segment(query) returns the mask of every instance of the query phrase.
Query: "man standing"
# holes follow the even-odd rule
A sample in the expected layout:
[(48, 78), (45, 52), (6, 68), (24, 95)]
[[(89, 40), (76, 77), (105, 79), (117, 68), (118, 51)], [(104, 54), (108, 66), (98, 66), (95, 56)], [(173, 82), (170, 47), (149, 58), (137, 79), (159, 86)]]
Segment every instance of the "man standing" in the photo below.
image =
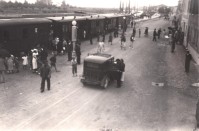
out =
[(46, 61), (48, 56), (48, 53), (46, 48), (44, 48), (41, 50), (40, 57), (42, 62)]
[(192, 58), (190, 53), (189, 52), (187, 48), (186, 52), (185, 61), (185, 72), (188, 73), (189, 71), (191, 59)]
[(172, 35), (171, 47), (171, 53), (173, 53), (175, 49), (175, 41)]
[(129, 47), (132, 48), (133, 48), (134, 37), (133, 34), (130, 36), (130, 40), (131, 42)]
[(156, 41), (156, 37), (157, 33), (155, 28), (153, 34), (153, 41)]
[(117, 87), (120, 88), (121, 86), (121, 78), (122, 74), (121, 67), (121, 63), (120, 59), (116, 59), (117, 71), (117, 80), (116, 78), (117, 82)]
[(41, 74), (40, 75), (42, 80), (41, 81), (41, 93), (44, 92), (45, 85), (45, 81), (47, 81), (47, 87), (49, 91), (50, 89), (50, 85), (51, 71), (49, 64), (48, 66), (48, 61), (45, 61), (40, 70), (41, 72)]
[(160, 39), (161, 33), (162, 32), (160, 27), (158, 30), (158, 39)]
[(120, 69), (121, 73), (121, 83), (122, 85), (124, 81), (125, 69), (125, 64), (123, 59), (121, 59), (121, 65)]
[(56, 72), (58, 72), (56, 65), (56, 54), (53, 54), (53, 55), (50, 59), (51, 64), (50, 62), (51, 68), (54, 67)]
[(113, 38), (111, 33), (110, 32), (108, 43), (111, 43), (112, 46), (112, 40)]

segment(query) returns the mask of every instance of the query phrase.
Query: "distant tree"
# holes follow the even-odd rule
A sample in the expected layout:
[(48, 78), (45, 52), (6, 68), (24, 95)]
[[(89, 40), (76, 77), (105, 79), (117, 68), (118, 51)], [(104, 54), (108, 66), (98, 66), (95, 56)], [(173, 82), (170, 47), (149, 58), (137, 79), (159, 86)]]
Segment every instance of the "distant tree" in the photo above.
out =
[(65, 4), (65, 0), (63, 0), (61, 6), (61, 8), (65, 10), (67, 7), (66, 2)]
[(159, 13), (162, 14), (169, 14), (171, 10), (170, 8), (166, 7), (160, 7), (158, 10)]
[(23, 4), (23, 7), (28, 8), (29, 6), (28, 2), (25, 0)]

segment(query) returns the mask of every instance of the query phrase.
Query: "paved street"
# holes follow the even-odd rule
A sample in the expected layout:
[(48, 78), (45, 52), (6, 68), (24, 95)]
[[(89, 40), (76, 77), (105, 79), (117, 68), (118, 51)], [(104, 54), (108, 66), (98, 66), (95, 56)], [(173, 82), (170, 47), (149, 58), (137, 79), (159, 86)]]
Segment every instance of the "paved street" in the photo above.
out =
[[(12, 74), (6, 75), (6, 84), (0, 84), (0, 114), (0, 130), (22, 131), (20, 130), (37, 131), (61, 130), (70, 131), (101, 131), (104, 129), (109, 129), (121, 131), (192, 131), (195, 126), (195, 117), (196, 101), (197, 97), (196, 88), (190, 86), (198, 81), (198, 76), (197, 65), (192, 61), (189, 75), (184, 72), (185, 48), (180, 45), (176, 45), (175, 53), (171, 53), (169, 43), (161, 39), (156, 42), (152, 42), (152, 32), (154, 28), (163, 28), (167, 29), (169, 22), (162, 19), (156, 19), (139, 23), (137, 29), (137, 35), (132, 49), (121, 50), (119, 37), (113, 40), (113, 45), (107, 45), (108, 35), (106, 37), (106, 45), (105, 52), (111, 54), (116, 58), (123, 58), (126, 65), (125, 82), (121, 88), (116, 88), (116, 81), (109, 86), (106, 90), (98, 87), (90, 86), (84, 87), (80, 81), (80, 77), (72, 77), (71, 65), (67, 60), (67, 55), (57, 57), (57, 66), (60, 72), (56, 72), (52, 68), (52, 81), (51, 90), (40, 94), (40, 76), (33, 74), (29, 70), (21, 72), (17, 74)], [(95, 42), (92, 46), (88, 41), (82, 42), (82, 59), (89, 53), (97, 52), (97, 43), (95, 38)], [(130, 43), (130, 36), (132, 32), (132, 28), (128, 28), (126, 35), (128, 47)], [(145, 26), (149, 28), (149, 37), (143, 36)], [(142, 28), (142, 36), (138, 39), (138, 28)], [(82, 74), (82, 64), (78, 66), (78, 75)], [(159, 86), (155, 83), (160, 83), (164, 86)]]

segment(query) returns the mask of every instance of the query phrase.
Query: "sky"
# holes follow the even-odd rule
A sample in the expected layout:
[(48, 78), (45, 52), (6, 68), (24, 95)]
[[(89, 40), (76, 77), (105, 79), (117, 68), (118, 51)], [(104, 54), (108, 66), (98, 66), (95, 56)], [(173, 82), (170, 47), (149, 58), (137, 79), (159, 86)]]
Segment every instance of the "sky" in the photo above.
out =
[[(119, 8), (120, 2), (120, 1), (126, 3), (130, 2), (129, 1), (129, 0), (65, 0), (65, 4), (66, 3), (70, 5), (81, 7), (88, 7), (111, 8)], [(178, 4), (178, 0), (130, 0), (131, 3), (131, 6), (139, 6), (137, 7), (144, 6), (155, 5), (164, 4), (170, 6), (176, 6)], [(53, 4), (59, 5), (61, 4), (63, 0), (52, 0)], [(25, 0), (11, 0), (12, 2), (19, 1), (17, 2), (22, 2), (22, 4)], [(33, 3), (37, 0), (27, 0), (29, 3)], [(5, 1), (9, 1), (10, 0), (5, 0)]]

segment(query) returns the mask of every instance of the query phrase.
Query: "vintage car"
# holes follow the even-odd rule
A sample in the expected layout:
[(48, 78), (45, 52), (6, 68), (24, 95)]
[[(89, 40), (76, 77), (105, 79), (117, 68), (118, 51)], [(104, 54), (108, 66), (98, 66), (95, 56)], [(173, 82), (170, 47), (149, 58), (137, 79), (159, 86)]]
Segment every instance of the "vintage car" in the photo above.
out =
[(81, 81), (84, 85), (86, 84), (95, 85), (99, 85), (104, 88), (107, 88), (110, 82), (110, 81), (115, 80), (117, 75), (117, 71), (118, 71), (116, 63), (114, 62), (114, 58), (113, 56), (109, 54), (108, 54), (97, 53), (90, 55), (85, 58), (84, 61), (83, 69), (83, 73)]

